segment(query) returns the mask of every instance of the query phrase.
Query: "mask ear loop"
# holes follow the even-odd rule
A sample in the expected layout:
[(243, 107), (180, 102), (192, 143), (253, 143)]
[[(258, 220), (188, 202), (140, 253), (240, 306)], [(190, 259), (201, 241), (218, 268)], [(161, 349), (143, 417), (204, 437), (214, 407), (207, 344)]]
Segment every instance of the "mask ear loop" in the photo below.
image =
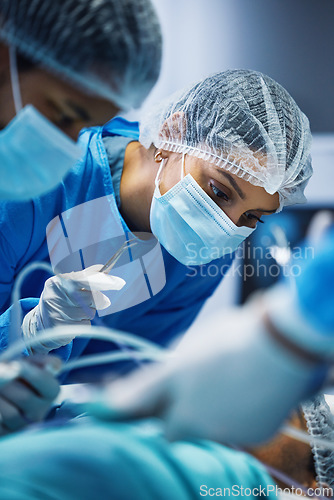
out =
[(159, 189), (160, 180), (160, 176), (162, 169), (164, 165), (165, 159), (162, 159), (160, 163), (160, 164), (155, 180), (155, 186)]
[[(164, 165), (165, 159), (162, 159), (161, 162), (160, 166), (157, 173), (155, 180), (155, 185), (159, 190), (160, 178), (160, 174)], [(185, 163), (185, 153), (182, 154), (181, 173), (181, 181), (184, 177)]]
[(185, 167), (185, 153), (183, 153), (182, 156), (181, 172), (181, 179), (182, 181), (184, 177)]
[(19, 76), (17, 64), (16, 49), (12, 46), (9, 47), (10, 71), (11, 83), (14, 103), (16, 114), (23, 108), (22, 101), (21, 93), (20, 91)]

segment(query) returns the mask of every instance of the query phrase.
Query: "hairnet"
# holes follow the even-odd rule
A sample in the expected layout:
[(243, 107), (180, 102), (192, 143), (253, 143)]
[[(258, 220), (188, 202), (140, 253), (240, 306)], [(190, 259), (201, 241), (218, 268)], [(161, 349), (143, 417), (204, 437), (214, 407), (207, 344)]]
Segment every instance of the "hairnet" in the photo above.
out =
[(89, 93), (103, 97), (126, 109), (140, 105), (156, 81), (160, 71), (161, 53), (161, 34), (158, 20), (150, 0), (2, 0), (0, 4), (0, 37), (8, 44), (16, 47), (19, 52), (48, 69), (67, 79)]
[[(314, 400), (306, 402), (302, 405), (309, 433), (312, 437), (325, 439), (330, 441), (334, 441), (334, 417), (323, 395), (319, 395)], [(318, 444), (313, 444), (312, 448), (314, 457), (315, 468), (317, 477), (316, 476), (317, 481), (321, 487), (334, 487), (334, 451)]]
[(254, 185), (263, 187), (270, 195), (278, 191), (280, 197), (280, 207), (305, 201), (303, 191), (312, 173), (310, 153), (311, 137), (308, 120), (285, 89), (266, 75), (250, 70), (229, 70), (209, 77), (170, 98), (144, 117), (141, 123), (140, 140), (146, 148), (153, 144), (157, 147), (174, 152), (187, 153), (211, 162), (248, 181)]

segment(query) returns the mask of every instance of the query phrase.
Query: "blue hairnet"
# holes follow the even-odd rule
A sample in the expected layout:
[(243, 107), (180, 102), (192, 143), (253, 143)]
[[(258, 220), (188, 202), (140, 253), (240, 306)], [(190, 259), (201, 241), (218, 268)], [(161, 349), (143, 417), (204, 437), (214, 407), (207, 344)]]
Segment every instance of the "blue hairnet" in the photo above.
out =
[(311, 136), (308, 120), (285, 89), (269, 77), (258, 72), (249, 70), (229, 70), (209, 77), (174, 95), (147, 114), (141, 121), (140, 140), (146, 148), (153, 144), (158, 148), (193, 155), (215, 164), (257, 186), (261, 186), (270, 194), (279, 193), (280, 207), (305, 201), (303, 191), (312, 173), (310, 154)]
[(150, 0), (2, 0), (0, 4), (0, 38), (6, 43), (15, 47), (19, 52), (38, 64), (45, 67), (90, 93), (107, 99), (124, 109), (139, 106), (155, 83), (159, 74), (161, 59), (161, 35), (159, 22)]

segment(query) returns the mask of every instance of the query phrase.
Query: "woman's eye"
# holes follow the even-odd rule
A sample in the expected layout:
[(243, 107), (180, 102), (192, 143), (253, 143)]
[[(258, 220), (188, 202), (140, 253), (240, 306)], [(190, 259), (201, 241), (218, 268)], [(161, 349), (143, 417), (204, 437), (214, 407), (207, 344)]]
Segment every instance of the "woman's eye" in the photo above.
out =
[(210, 186), (215, 196), (219, 197), (217, 198), (221, 198), (225, 201), (229, 201), (229, 197), (222, 191), (215, 186), (214, 184), (210, 183)]
[(256, 220), (258, 222), (262, 223), (266, 222), (262, 220), (257, 216), (253, 214), (245, 212), (247, 213), (244, 214), (247, 219), (250, 220)]
[(74, 123), (74, 119), (73, 118), (68, 116), (64, 114), (62, 114), (57, 123), (58, 126), (63, 127), (70, 126)]

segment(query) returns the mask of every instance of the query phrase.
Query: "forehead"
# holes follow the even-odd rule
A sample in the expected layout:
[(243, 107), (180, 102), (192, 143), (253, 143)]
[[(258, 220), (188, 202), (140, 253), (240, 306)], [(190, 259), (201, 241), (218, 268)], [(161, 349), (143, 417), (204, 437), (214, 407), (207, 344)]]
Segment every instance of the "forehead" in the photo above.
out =
[[(264, 208), (271, 211), (279, 209), (279, 197), (278, 193), (270, 194), (260, 185), (255, 185), (246, 178), (256, 179), (256, 169), (260, 164), (262, 167), (265, 160), (265, 155), (260, 155), (261, 164), (254, 163), (253, 175), (251, 177), (243, 170), (237, 169), (238, 174), (233, 173), (234, 169), (226, 162), (221, 166), (217, 166), (217, 164), (210, 159), (208, 160), (189, 155), (188, 160), (191, 170), (199, 177), (203, 176), (212, 177), (220, 183), (234, 190), (240, 198), (257, 206)], [(235, 164), (240, 166), (240, 162), (236, 162), (241, 158), (234, 155), (231, 159)], [(245, 175), (245, 178), (240, 177), (240, 173)], [(252, 158), (247, 158), (250, 164)]]
[(222, 149), (220, 148), (211, 147), (205, 144), (201, 144), (191, 149), (187, 154), (191, 157), (200, 159), (207, 163), (221, 167), (230, 172), (240, 174), (239, 177), (242, 178), (242, 172), (244, 172), (251, 176), (262, 178), (267, 170), (272, 170), (272, 165), (277, 163), (277, 159), (275, 155), (268, 154), (262, 151), (255, 151), (250, 148), (242, 146), (227, 146)]
[(39, 103), (42, 107), (44, 102), (52, 102), (60, 107), (71, 108), (74, 112), (82, 110), (80, 114), (84, 119), (87, 114), (87, 120), (93, 124), (103, 124), (115, 115), (120, 109), (109, 101), (100, 97), (96, 97), (88, 94), (70, 82), (64, 80), (46, 70), (41, 68), (37, 68), (26, 73), (22, 73), (20, 80), (24, 86), (27, 96), (32, 103)]

